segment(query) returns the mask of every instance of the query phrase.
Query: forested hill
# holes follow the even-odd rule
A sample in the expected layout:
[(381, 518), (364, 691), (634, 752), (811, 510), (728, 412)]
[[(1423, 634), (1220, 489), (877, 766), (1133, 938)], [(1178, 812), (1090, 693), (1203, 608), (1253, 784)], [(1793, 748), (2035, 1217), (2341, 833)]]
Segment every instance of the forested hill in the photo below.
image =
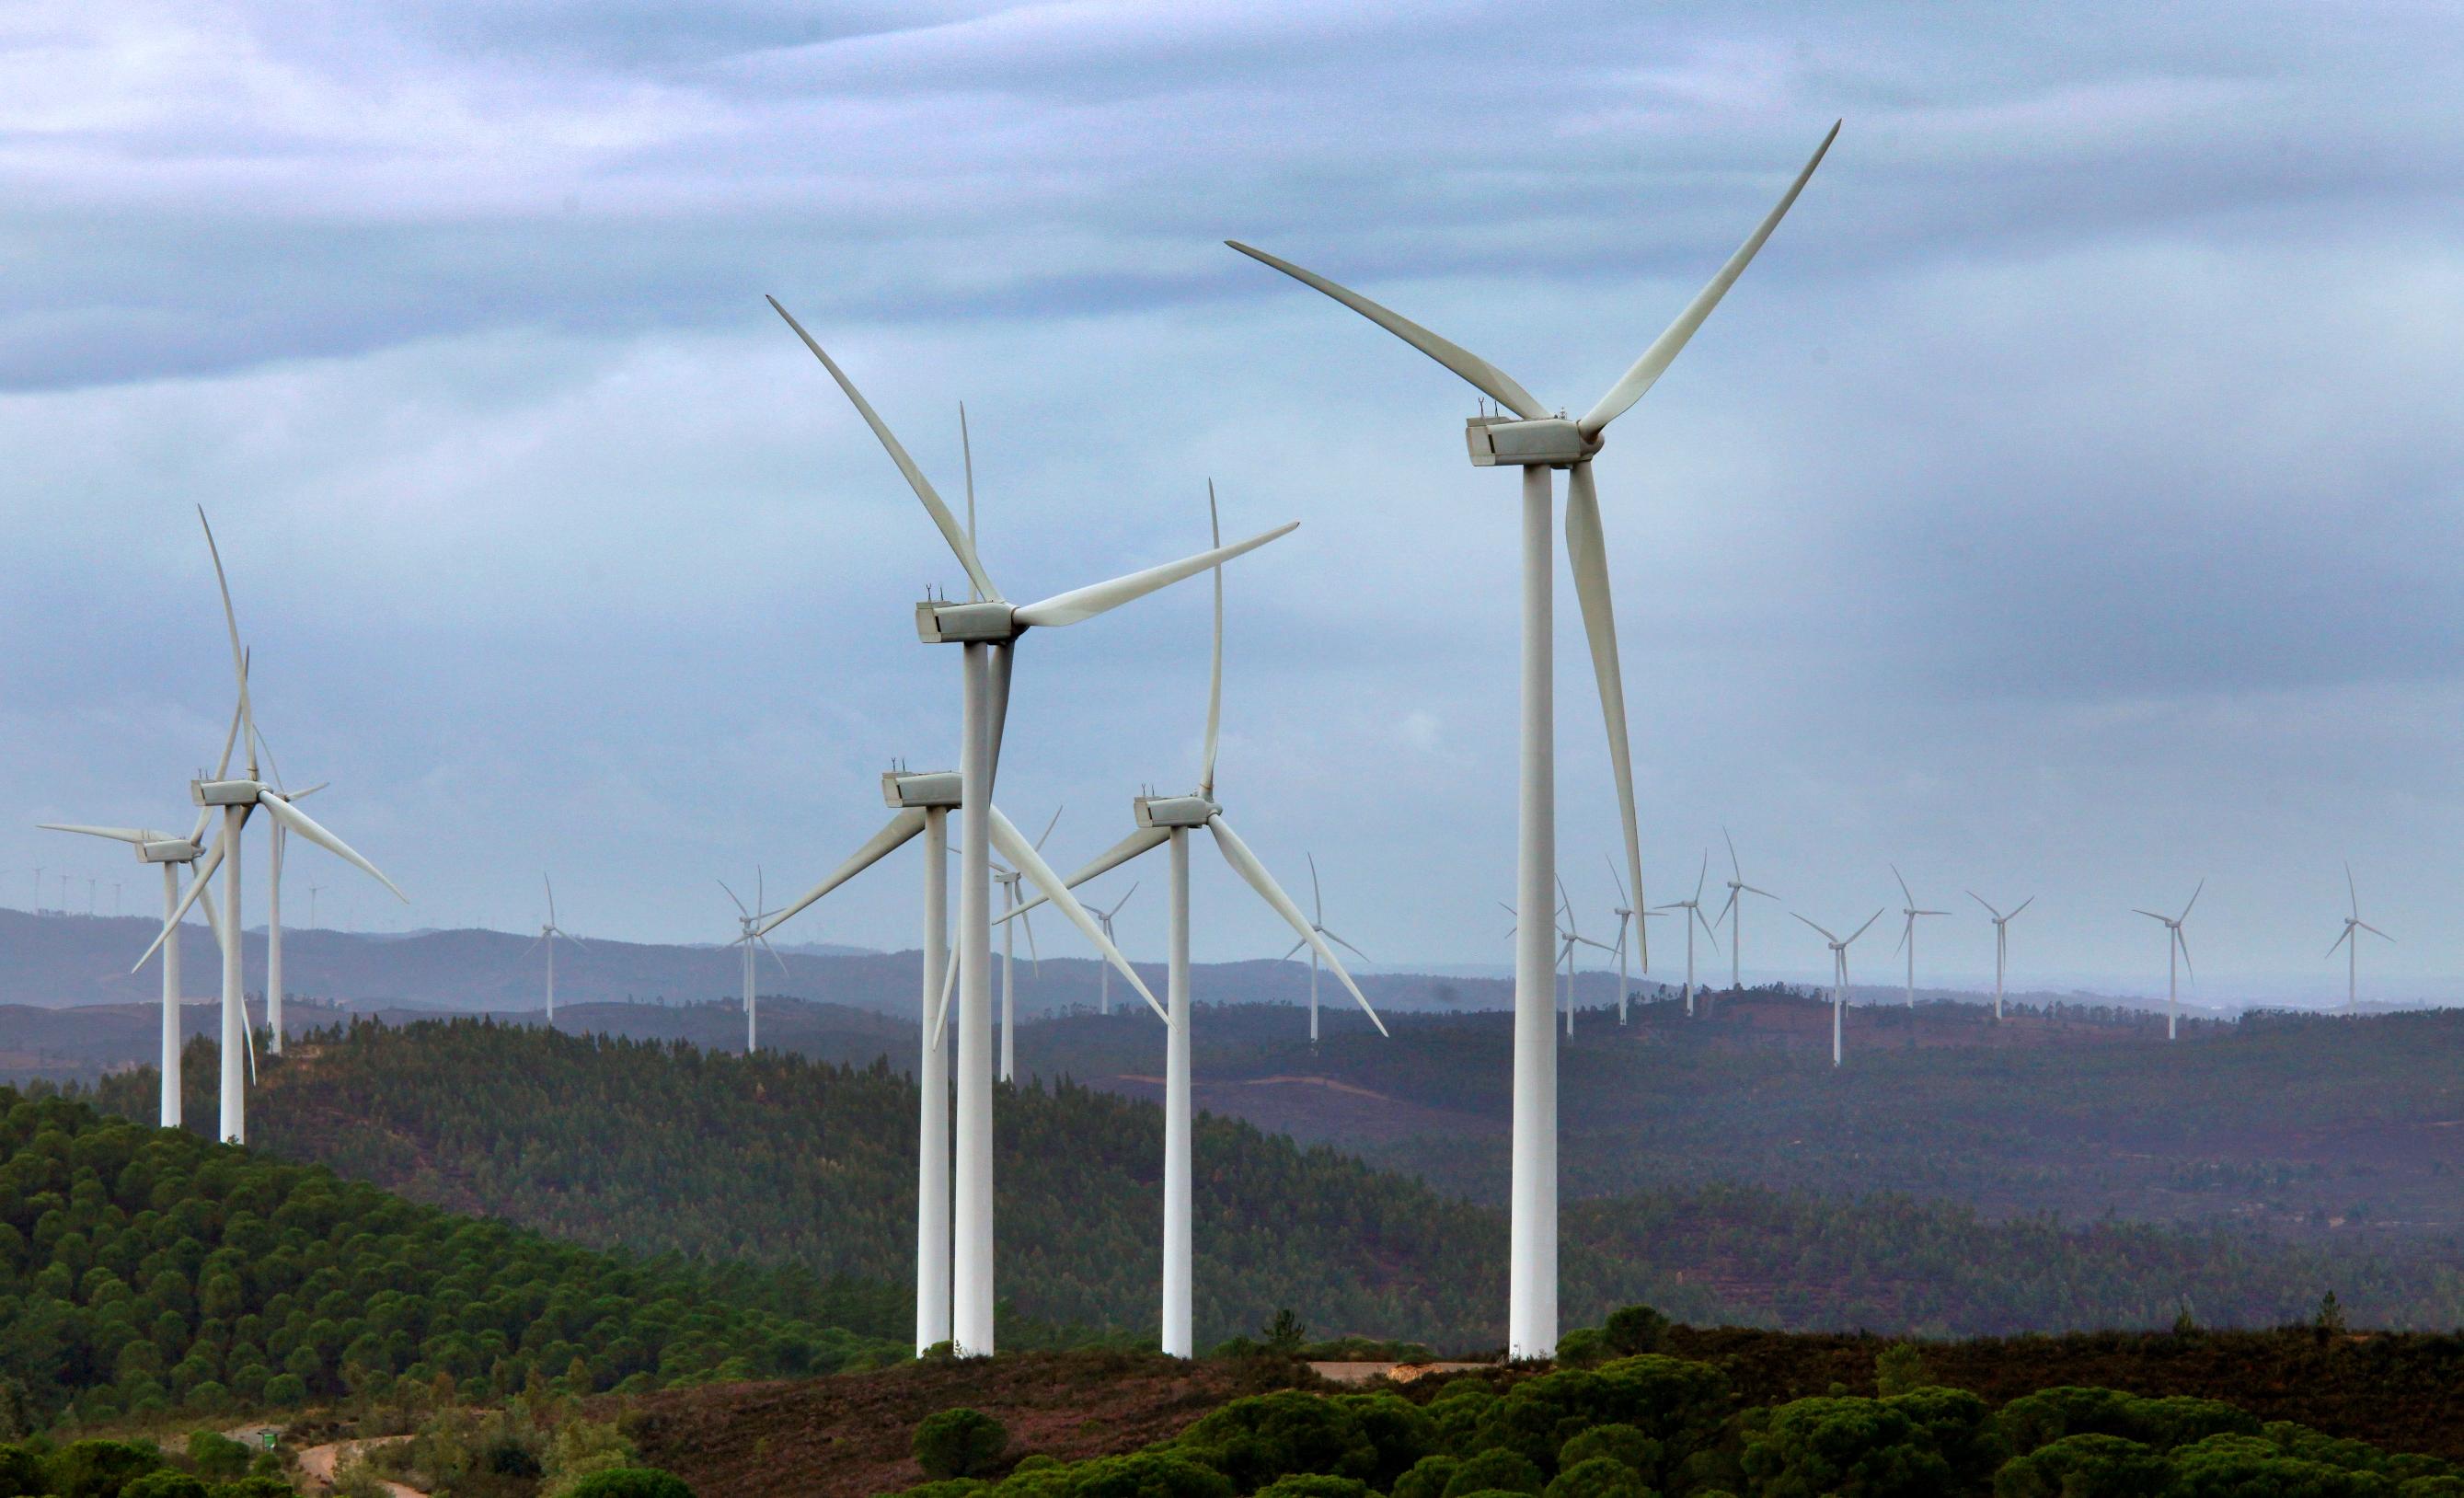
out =
[(565, 1393), (824, 1371), (905, 1353), (906, 1300), (876, 1287), (825, 1284), (800, 1272), (709, 1268), (600, 1253), (500, 1223), (472, 1221), (305, 1166), (105, 1115), (85, 1102), (0, 1090), (0, 1377), (16, 1381), (42, 1415), (71, 1408), (86, 1421), (172, 1407), (201, 1415), (387, 1391), (397, 1380), (453, 1381), (461, 1398), (484, 1402), (542, 1381)]
[[(454, 1209), (489, 1212), (590, 1245), (756, 1261), (903, 1286), (911, 1278), (915, 1091), (886, 1063), (855, 1068), (455, 1021), (327, 1032), (267, 1066), (250, 1118), (259, 1143)], [(1564, 1230), (1565, 1312), (1571, 1324), (1639, 1301), (1699, 1323), (1965, 1333), (2168, 1325), (2185, 1307), (2209, 1325), (2270, 1326), (2304, 1318), (2328, 1288), (2366, 1325), (2451, 1327), (2464, 1322), (2464, 1290), (2434, 1255), (2390, 1259), (2322, 1254), (2231, 1233), (2189, 1233), (2109, 1223), (1985, 1222), (1968, 1208), (1891, 1197), (1844, 1199), (1695, 1184), (1570, 1205)], [(1404, 1177), (1234, 1121), (1201, 1117), (1196, 1144), (1196, 1315), (1202, 1343), (1257, 1328), (1287, 1306), (1322, 1333), (1404, 1337), (1464, 1350), (1502, 1342), (1504, 1219)], [(1155, 1106), (1062, 1082), (996, 1091), (1001, 1296), (1009, 1312), (1149, 1336), (1155, 1319), (1161, 1119)], [(143, 1070), (105, 1081), (106, 1101), (139, 1117), (152, 1109), (153, 1082)], [(187, 1067), (193, 1118), (210, 1118), (211, 1054), (196, 1045)]]

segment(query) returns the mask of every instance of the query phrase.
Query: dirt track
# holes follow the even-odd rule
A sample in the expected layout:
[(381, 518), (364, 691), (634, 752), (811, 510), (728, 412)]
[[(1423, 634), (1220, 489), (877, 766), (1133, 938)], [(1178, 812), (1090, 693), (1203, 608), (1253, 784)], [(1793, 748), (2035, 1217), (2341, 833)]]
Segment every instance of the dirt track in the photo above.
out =
[[(330, 1491), (337, 1473), (347, 1461), (373, 1447), (394, 1443), (411, 1439), (407, 1436), (385, 1436), (332, 1443), (305, 1448), (299, 1454), (299, 1468), (302, 1475), (316, 1485), (316, 1492)], [(390, 1498), (427, 1498), (426, 1493), (406, 1485), (380, 1478)]]

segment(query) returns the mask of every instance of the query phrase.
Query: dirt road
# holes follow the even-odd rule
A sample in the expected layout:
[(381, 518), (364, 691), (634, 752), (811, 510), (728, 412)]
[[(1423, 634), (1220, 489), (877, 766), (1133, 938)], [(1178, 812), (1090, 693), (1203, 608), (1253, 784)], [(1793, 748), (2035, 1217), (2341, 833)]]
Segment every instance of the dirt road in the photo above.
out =
[[(329, 1491), (338, 1471), (351, 1459), (371, 1448), (409, 1440), (409, 1436), (388, 1436), (343, 1441), (304, 1448), (299, 1454), (299, 1471), (315, 1485), (315, 1491)], [(407, 1485), (380, 1479), (390, 1498), (427, 1498), (426, 1494)]]

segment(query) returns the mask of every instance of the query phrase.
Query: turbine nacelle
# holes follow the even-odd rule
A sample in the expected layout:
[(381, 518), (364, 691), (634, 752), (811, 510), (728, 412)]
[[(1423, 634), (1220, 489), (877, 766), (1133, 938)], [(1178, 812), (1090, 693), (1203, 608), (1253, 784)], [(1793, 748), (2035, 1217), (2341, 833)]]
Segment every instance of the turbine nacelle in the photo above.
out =
[(143, 842), (137, 845), (136, 853), (141, 862), (151, 864), (191, 864), (203, 855), (203, 848), (193, 841), (177, 839)]
[(1472, 464), (1478, 467), (1501, 466), (1565, 468), (1593, 457), (1603, 445), (1597, 436), (1586, 437), (1576, 422), (1562, 416), (1539, 419), (1523, 419), (1501, 416), (1480, 416), (1466, 420), (1466, 437)]
[(191, 781), (192, 803), (202, 807), (250, 806), (259, 803), (266, 787), (253, 778), (232, 780)]
[(1007, 643), (1022, 634), (1027, 627), (1018, 621), (1014, 606), (1000, 600), (960, 603), (928, 600), (917, 603), (915, 618), (919, 638), (923, 643)]
[(886, 805), (896, 808), (957, 809), (961, 805), (962, 777), (958, 771), (916, 772), (889, 771), (882, 776), (882, 788)]
[(1192, 794), (1173, 797), (1140, 796), (1133, 799), (1134, 824), (1141, 828), (1196, 828), (1205, 826), (1221, 808), (1210, 797)]

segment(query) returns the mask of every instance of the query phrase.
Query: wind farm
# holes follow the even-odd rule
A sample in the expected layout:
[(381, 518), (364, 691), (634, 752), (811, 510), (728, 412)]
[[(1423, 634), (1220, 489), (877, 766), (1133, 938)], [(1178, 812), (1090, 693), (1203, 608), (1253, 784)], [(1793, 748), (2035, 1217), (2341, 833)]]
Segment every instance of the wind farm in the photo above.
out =
[(943, 15), (412, 18), (393, 1), (308, 28), (242, 0), (140, 38), (64, 14), (30, 71), (8, 181), (20, 271), (0, 293), (4, 722), (23, 793), (0, 841), (0, 1476), (36, 1498), (721, 1498), (1191, 1493), (1199, 1498), (1777, 1498), (1787, 1493), (2429, 1492), (2464, 1483), (2449, 1333), (2464, 1321), (2464, 951), (2452, 620), (2464, 616), (2464, 453), (2452, 437), (2453, 164), (2385, 143), (2443, 139), (2461, 106), (2434, 28), (2110, 17), (2111, 48), (2021, 16), (1589, 17), (1553, 60), (1522, 17), (958, 8)]

